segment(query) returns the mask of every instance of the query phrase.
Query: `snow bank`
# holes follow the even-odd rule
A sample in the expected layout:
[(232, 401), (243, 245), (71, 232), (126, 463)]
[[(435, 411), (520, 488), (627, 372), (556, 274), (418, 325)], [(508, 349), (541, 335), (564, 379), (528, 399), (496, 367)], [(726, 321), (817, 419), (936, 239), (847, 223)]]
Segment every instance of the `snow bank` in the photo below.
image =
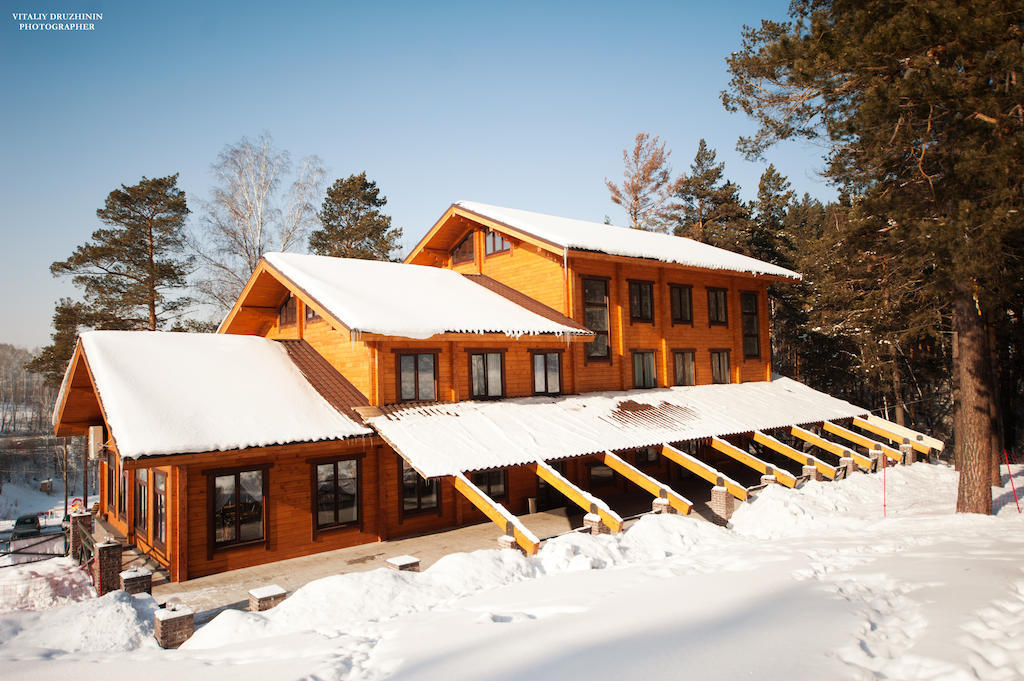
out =
[(63, 557), (40, 561), (33, 563), (0, 569), (0, 613), (22, 610), (41, 610), (93, 598), (95, 594), (89, 574), (72, 559)]

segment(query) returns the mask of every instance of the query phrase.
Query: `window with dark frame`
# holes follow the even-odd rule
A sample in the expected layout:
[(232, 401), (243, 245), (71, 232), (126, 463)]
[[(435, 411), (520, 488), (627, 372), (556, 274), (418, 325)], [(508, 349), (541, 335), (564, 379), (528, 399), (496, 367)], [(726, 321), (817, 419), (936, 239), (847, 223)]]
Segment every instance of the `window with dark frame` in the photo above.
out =
[(532, 355), (533, 360), (534, 394), (542, 394), (555, 395), (561, 393), (560, 353), (554, 352), (549, 353), (537, 352)]
[(334, 461), (315, 463), (314, 468), (316, 491), (316, 512), (314, 520), (318, 529), (322, 529), (352, 525), (359, 522), (359, 461), (355, 458), (347, 458)]
[(308, 304), (304, 306), (304, 315), (306, 322), (312, 322), (319, 321), (323, 318)]
[(213, 497), (212, 534), (215, 546), (220, 547), (264, 540), (264, 496), (265, 470), (257, 469), (212, 475), (210, 479), (210, 486)]
[(503, 353), (493, 352), (495, 353), (470, 353), (470, 372), (471, 394), (474, 399), (491, 399), (503, 397), (504, 392), (504, 375), (503, 366), (504, 358)]
[(640, 281), (629, 281), (629, 290), (630, 321), (640, 323), (653, 323), (653, 283)]
[(671, 320), (673, 324), (692, 324), (692, 287), (680, 285), (669, 285), (670, 299)]
[(588, 465), (588, 478), (590, 488), (605, 486), (614, 483), (615, 479), (615, 471), (608, 466), (602, 463), (593, 462)]
[(730, 383), (730, 369), (729, 350), (714, 350), (710, 351), (712, 375), (712, 382), (716, 384), (725, 384)]
[(504, 499), (507, 494), (507, 469), (498, 469), (500, 470), (485, 471), (474, 473), (471, 478), (472, 483), (493, 500)]
[(297, 299), (289, 293), (288, 297), (279, 309), (279, 327), (294, 326), (297, 321)]
[(402, 458), (401, 462), (402, 468), (401, 486), (403, 504), (402, 509), (403, 514), (410, 514), (439, 509), (440, 494), (437, 478), (425, 479)]
[(148, 537), (148, 481), (148, 469), (136, 469), (135, 475), (134, 486), (133, 522), (136, 532), (140, 533), (143, 537)]
[(432, 401), (436, 399), (436, 355), (432, 353), (419, 353), (417, 354), (401, 354), (397, 355), (399, 380), (399, 401)]
[(634, 388), (652, 388), (656, 387), (656, 382), (655, 353), (651, 351), (632, 351), (633, 368)]
[(590, 278), (582, 278), (583, 286), (584, 326), (595, 334), (594, 339), (585, 345), (586, 357), (591, 360), (599, 360), (610, 359), (608, 299), (608, 281), (604, 279)]
[(659, 451), (653, 447), (646, 447), (635, 450), (635, 461), (637, 466), (644, 467), (652, 466), (657, 464), (659, 460)]
[(114, 512), (115, 506), (115, 456), (112, 451), (108, 451), (106, 465), (107, 473), (106, 477), (107, 493), (106, 505), (108, 512)]
[(708, 300), (708, 317), (710, 325), (728, 325), (727, 295), (727, 289), (715, 288), (707, 288)]
[(127, 480), (127, 471), (121, 463), (118, 478), (117, 514), (120, 519), (125, 520), (126, 516), (127, 496), (128, 483)]
[(744, 291), (741, 295), (741, 324), (743, 339), (743, 346), (744, 358), (757, 358), (761, 357), (760, 346), (758, 300), (757, 293)]
[(167, 518), (166, 473), (161, 471), (154, 471), (153, 478), (153, 503), (152, 507), (153, 517), (153, 543), (161, 548), (165, 546), (166, 542)]
[(491, 255), (509, 251), (511, 246), (510, 242), (503, 237), (498, 232), (490, 231), (486, 233), (485, 242), (485, 255)]
[(475, 257), (474, 240), (475, 232), (470, 231), (451, 251), (453, 264), (473, 261)]
[(673, 352), (674, 366), (674, 384), (678, 386), (691, 386), (696, 385), (695, 366), (695, 352), (692, 350), (684, 350)]

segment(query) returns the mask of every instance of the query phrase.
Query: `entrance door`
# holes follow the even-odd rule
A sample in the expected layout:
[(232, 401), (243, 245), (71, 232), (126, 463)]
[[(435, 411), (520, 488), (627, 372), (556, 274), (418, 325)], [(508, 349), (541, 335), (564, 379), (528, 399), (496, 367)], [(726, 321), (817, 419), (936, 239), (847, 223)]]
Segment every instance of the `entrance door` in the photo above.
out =
[[(538, 511), (542, 511), (549, 510), (566, 506), (566, 500), (565, 496), (551, 486), (545, 481), (538, 477), (538, 497), (537, 501)], [(566, 466), (565, 459), (556, 461), (548, 462), (551, 467), (561, 475), (565, 476)]]

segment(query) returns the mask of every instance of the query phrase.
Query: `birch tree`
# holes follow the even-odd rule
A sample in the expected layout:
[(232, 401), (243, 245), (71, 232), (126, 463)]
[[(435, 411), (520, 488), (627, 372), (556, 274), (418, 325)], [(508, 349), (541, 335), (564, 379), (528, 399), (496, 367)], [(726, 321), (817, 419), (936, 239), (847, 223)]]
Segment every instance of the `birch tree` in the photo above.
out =
[(624, 176), (621, 185), (605, 178), (605, 185), (609, 191), (612, 202), (622, 207), (629, 217), (632, 228), (653, 231), (665, 232), (672, 213), (676, 209), (672, 198), (678, 181), (672, 179), (669, 161), (671, 150), (657, 137), (644, 132), (636, 134), (633, 150), (623, 149)]

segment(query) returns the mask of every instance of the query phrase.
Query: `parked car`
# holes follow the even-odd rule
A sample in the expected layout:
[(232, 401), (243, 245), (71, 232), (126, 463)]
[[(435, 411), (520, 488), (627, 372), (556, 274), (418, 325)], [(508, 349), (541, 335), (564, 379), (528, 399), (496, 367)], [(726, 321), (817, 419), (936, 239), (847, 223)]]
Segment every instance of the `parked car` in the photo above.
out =
[(17, 518), (16, 522), (11, 534), (11, 539), (18, 539), (39, 536), (41, 533), (41, 525), (38, 515), (24, 515)]

